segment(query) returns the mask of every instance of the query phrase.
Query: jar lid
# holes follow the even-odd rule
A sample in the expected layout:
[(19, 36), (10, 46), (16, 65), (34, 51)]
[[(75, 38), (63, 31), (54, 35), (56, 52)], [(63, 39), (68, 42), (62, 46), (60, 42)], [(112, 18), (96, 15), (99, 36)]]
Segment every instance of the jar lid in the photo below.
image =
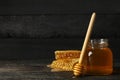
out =
[(108, 45), (108, 39), (91, 39), (90, 42), (91, 46), (94, 47), (107, 47)]

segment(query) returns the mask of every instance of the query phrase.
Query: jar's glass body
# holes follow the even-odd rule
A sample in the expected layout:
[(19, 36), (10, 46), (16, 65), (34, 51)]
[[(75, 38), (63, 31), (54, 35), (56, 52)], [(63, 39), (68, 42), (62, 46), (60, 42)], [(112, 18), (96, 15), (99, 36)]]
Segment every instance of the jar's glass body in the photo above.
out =
[(87, 74), (92, 75), (108, 75), (112, 73), (113, 69), (113, 57), (111, 49), (108, 47), (108, 40), (106, 39), (100, 39), (98, 40), (94, 39), (96, 40), (91, 40), (90, 44), (88, 45), (87, 52), (87, 62), (88, 60), (87, 65), (88, 67)]

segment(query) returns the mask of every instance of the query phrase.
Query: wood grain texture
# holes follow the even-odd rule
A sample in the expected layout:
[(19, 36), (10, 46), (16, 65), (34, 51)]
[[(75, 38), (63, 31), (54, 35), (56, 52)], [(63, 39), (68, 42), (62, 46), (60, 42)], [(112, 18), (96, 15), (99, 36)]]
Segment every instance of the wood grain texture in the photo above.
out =
[[(48, 15), (45, 14), (41, 15), (34, 15), (18, 16), (0, 16), (0, 37), (3, 38), (84, 38), (86, 32), (90, 17), (91, 14), (72, 15), (68, 14), (64, 15)], [(118, 14), (116, 15), (112, 14), (106, 15), (108, 14), (97, 14), (96, 20), (95, 24), (93, 28), (93, 32), (91, 36), (91, 37), (96, 38), (106, 37), (113, 38), (119, 38), (120, 36), (120, 32), (119, 34), (120, 28), (120, 22), (119, 24), (120, 15)]]
[(116, 80), (120, 79), (120, 68), (119, 70), (120, 65), (118, 64), (116, 64), (115, 69), (113, 74), (108, 76), (86, 76), (75, 78), (71, 78), (73, 77), (73, 73), (71, 72), (52, 72), (49, 70), (51, 69), (45, 66), (51, 62), (48, 60), (11, 60), (7, 61), (7, 60), (5, 61), (0, 61), (0, 79), (3, 80), (51, 80), (56, 79), (54, 80), (59, 80), (63, 79), (62, 80), (66, 79), (71, 80), (79, 80), (77, 79), (84, 80), (89, 80), (87, 79), (91, 80), (95, 79), (96, 80), (106, 80), (110, 79), (112, 80)]

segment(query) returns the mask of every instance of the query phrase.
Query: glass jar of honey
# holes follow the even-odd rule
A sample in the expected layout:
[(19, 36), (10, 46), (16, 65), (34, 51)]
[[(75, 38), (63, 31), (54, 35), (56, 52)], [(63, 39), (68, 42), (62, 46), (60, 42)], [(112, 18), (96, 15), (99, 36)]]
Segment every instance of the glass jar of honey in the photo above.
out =
[(107, 46), (110, 45), (108, 43), (108, 39), (92, 39), (94, 40), (90, 40), (89, 44), (88, 42), (87, 55), (87, 68), (88, 66), (87, 70), (87, 74), (90, 75), (108, 75), (112, 73), (113, 69), (113, 57), (111, 49)]

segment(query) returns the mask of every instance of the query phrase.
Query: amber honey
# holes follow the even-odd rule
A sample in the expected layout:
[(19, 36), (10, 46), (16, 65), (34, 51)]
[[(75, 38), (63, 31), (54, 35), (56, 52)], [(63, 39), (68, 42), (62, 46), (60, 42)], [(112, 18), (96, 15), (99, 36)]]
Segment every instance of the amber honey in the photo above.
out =
[(111, 49), (108, 47), (108, 40), (106, 39), (102, 39), (98, 40), (92, 40), (87, 50), (87, 65), (88, 69), (87, 70), (87, 74), (92, 75), (108, 75), (112, 73), (113, 69), (113, 58)]

